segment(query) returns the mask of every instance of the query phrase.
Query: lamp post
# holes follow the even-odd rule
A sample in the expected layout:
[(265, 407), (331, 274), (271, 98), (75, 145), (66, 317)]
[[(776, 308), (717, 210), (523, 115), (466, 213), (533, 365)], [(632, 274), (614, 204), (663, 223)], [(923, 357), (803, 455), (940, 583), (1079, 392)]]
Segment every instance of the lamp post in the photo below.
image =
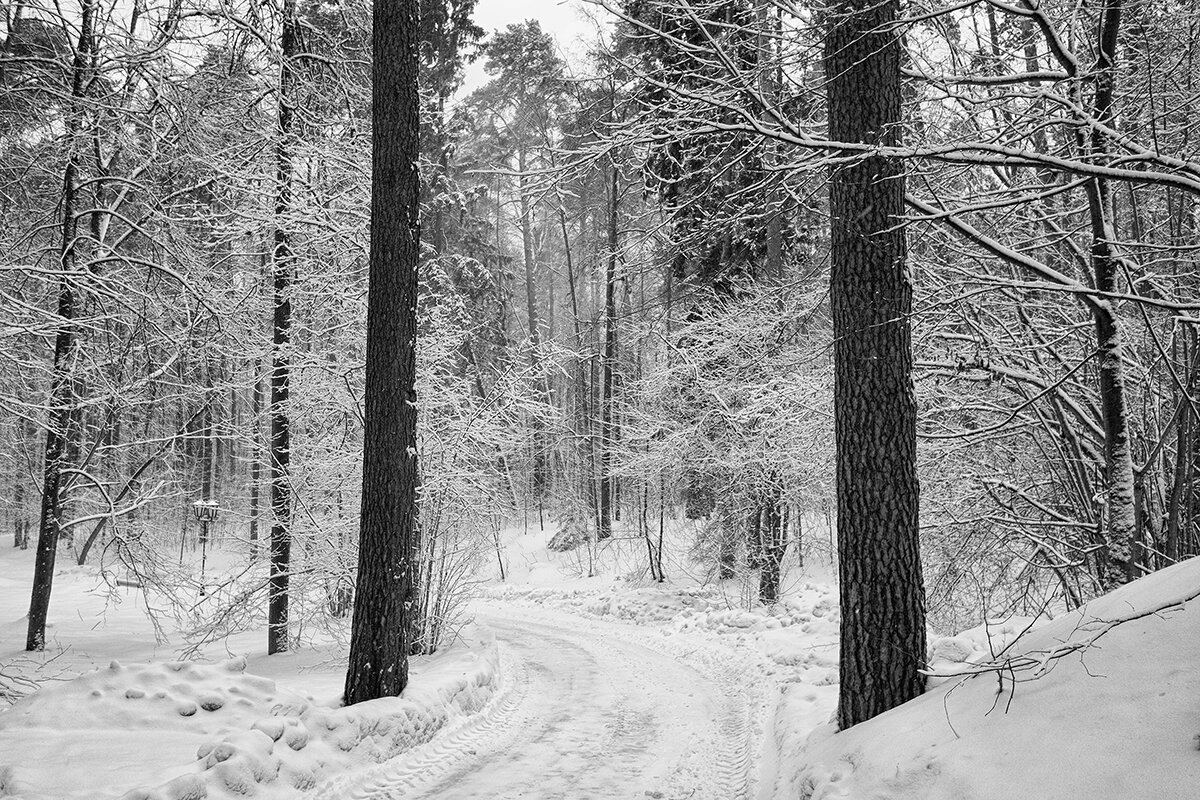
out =
[(218, 502), (206, 499), (202, 499), (193, 503), (193, 508), (196, 519), (200, 522), (201, 529), (200, 534), (200, 540), (202, 552), (200, 596), (205, 596), (205, 590), (204, 581), (206, 565), (206, 553), (208, 537), (208, 524), (216, 520), (219, 510)]

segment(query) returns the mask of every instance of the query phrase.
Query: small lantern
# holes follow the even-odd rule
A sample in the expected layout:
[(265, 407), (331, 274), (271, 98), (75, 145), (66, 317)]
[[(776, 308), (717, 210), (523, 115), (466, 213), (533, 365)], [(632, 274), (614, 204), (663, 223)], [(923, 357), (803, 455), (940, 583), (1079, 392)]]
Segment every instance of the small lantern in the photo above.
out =
[(208, 525), (216, 520), (219, 510), (219, 505), (216, 501), (202, 499), (194, 502), (193, 507), (194, 513), (201, 526), (200, 540), (202, 553), (201, 566), (201, 575), (200, 596), (204, 597), (206, 592), (204, 581), (206, 566), (208, 536)]
[(210, 500), (198, 500), (193, 503), (193, 509), (197, 520), (203, 523), (214, 522), (218, 516), (219, 506), (217, 502)]

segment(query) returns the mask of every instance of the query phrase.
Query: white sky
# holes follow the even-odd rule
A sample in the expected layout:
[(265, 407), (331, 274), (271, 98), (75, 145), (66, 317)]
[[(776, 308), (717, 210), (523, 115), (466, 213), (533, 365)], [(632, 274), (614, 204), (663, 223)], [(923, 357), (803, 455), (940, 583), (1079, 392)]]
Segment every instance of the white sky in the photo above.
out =
[[(608, 15), (601, 7), (583, 0), (479, 0), (474, 15), (475, 22), (490, 35), (495, 30), (530, 19), (539, 21), (542, 27), (556, 38), (565, 60), (576, 63), (581, 60), (595, 34), (597, 23), (592, 19), (604, 19)], [(466, 94), (484, 83), (487, 79), (481, 59), (467, 67), (465, 82), (459, 94)]]

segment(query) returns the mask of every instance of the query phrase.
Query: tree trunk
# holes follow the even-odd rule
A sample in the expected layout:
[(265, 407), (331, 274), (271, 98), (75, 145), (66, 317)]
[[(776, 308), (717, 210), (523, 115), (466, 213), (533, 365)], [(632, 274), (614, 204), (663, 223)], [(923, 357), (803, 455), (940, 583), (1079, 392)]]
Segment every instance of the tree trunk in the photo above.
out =
[(261, 510), (261, 481), (262, 463), (261, 420), (264, 396), (264, 389), (260, 365), (257, 359), (254, 363), (255, 377), (252, 401), (251, 432), (250, 491), (249, 527), (250, 555), (252, 559), (257, 557)]
[[(27, 549), (28, 543), (28, 517), (26, 508), (25, 489), (25, 477), (18, 467), (14, 469), (13, 488), (14, 492), (13, 496), (14, 512), (13, 527), (14, 535), (13, 544), (14, 548)], [(23, 419), (18, 426), (24, 440), (25, 425)], [(22, 445), (26, 444), (22, 440)]]
[[(831, 231), (831, 297), (835, 345), (835, 416), (839, 570), (841, 610), (839, 728), (846, 729), (922, 694), (926, 644), (925, 603), (920, 557), (918, 483), (915, 465), (916, 411), (913, 389), (910, 322), (912, 291), (902, 219), (904, 211), (904, 171), (901, 163), (878, 156), (855, 157), (832, 171), (830, 191)], [(900, 44), (897, 33), (898, 0), (841, 0), (834, 7), (823, 54), (828, 91), (830, 137), (836, 141), (898, 144), (901, 123)]]
[(760, 531), (761, 543), (759, 585), (759, 600), (766, 605), (773, 605), (778, 599), (782, 574), (782, 562), (787, 546), (787, 534), (785, 525), (782, 488), (779, 477), (776, 475), (766, 493)]
[(64, 139), (69, 152), (63, 179), (60, 258), (62, 276), (60, 280), (57, 312), (58, 318), (52, 370), (43, 472), (43, 485), (39, 530), (27, 631), (26, 651), (40, 651), (45, 649), (45, 630), (62, 521), (65, 483), (62, 474), (74, 437), (78, 436), (78, 416), (75, 378), (72, 374), (73, 351), (77, 348), (75, 325), (77, 298), (72, 282), (78, 267), (78, 241), (79, 171), (84, 155), (79, 133), (83, 111), (81, 101), (86, 91), (86, 74), (89, 70), (95, 45), (93, 32), (97, 0), (83, 0), (81, 7), (80, 34), (73, 61), (71, 103)]
[[(765, 178), (767, 182), (766, 207), (763, 212), (766, 218), (765, 231), (766, 247), (765, 272), (768, 280), (783, 281), (782, 227), (783, 211), (778, 177), (775, 173), (779, 163), (778, 143), (768, 138), (764, 143), (764, 161), (767, 168)], [(763, 101), (771, 113), (776, 113), (780, 82), (777, 77), (777, 44), (781, 35), (781, 17), (777, 10), (772, 10), (770, 0), (757, 0), (758, 44), (758, 90)]]
[(615, 301), (615, 287), (618, 252), (618, 171), (615, 165), (611, 167), (610, 184), (610, 201), (607, 238), (608, 249), (605, 276), (605, 343), (602, 373), (600, 480), (599, 498), (600, 514), (599, 539), (606, 539), (612, 536), (613, 504), (612, 454), (615, 438), (613, 405), (614, 397), (613, 388), (618, 334)]
[(399, 0), (374, 5), (374, 28), (372, 202), (362, 498), (358, 571), (345, 697), (346, 704), (399, 694), (407, 684), (410, 618), (413, 599), (414, 556), (418, 542), (415, 366), (417, 283), (419, 252), (418, 202), (419, 176), (416, 167), (419, 154), (418, 44), (417, 37), (418, 3), (414, 0)]
[(277, 160), (277, 187), (273, 260), (273, 340), (269, 406), (270, 426), (269, 461), (271, 522), (268, 613), (268, 654), (274, 654), (288, 650), (289, 579), (291, 542), (290, 427), (288, 404), (290, 391), (291, 343), (291, 311), (290, 294), (295, 268), (289, 228), (293, 186), (292, 133), (296, 90), (295, 61), (299, 44), (295, 0), (284, 0), (281, 42), (281, 62), (276, 156)]
[[(1106, 499), (1103, 551), (1099, 560), (1099, 577), (1102, 588), (1107, 591), (1134, 577), (1136, 571), (1138, 535), (1131, 443), (1128, 428), (1125, 396), (1122, 335), (1114, 300), (1098, 298), (1091, 306), (1095, 323), (1102, 421), (1105, 434), (1105, 461)], [(1113, 229), (1114, 207), (1108, 180), (1094, 177), (1086, 186), (1092, 237), (1091, 256), (1095, 285), (1100, 292), (1116, 292), (1119, 262), (1113, 243), (1117, 237)], [(1116, 52), (1121, 13), (1121, 0), (1110, 0), (1102, 6), (1096, 93), (1093, 104), (1093, 116), (1102, 123), (1111, 123), (1115, 75)], [(1096, 133), (1091, 140), (1091, 149), (1099, 164), (1107, 160), (1107, 145), (1102, 134)]]
[[(202, 430), (201, 449), (201, 501), (211, 502), (214, 489), (215, 463), (217, 458), (213, 424), (213, 404), (211, 366), (207, 363), (203, 367), (204, 373), (205, 400), (201, 417)], [(201, 545), (208, 544), (210, 532), (210, 525), (202, 525), (200, 535)]]
[[(535, 384), (543, 400), (549, 392), (541, 374), (540, 351), (541, 339), (536, 310), (536, 289), (532, 223), (532, 213), (526, 183), (527, 156), (523, 146), (517, 149), (518, 166), (519, 224), (522, 241), (528, 332), (530, 347), (530, 364)], [(541, 415), (537, 414), (531, 421), (532, 448), (531, 489), (538, 501), (540, 509), (548, 483), (545, 433)]]

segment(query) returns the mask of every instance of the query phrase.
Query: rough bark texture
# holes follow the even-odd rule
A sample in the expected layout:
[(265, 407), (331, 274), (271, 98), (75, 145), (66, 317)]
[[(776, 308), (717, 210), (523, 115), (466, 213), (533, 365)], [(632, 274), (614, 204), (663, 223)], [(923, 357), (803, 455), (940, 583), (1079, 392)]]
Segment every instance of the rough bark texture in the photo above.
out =
[[(921, 694), (925, 683), (918, 671), (925, 658), (925, 605), (919, 546), (918, 484), (915, 466), (915, 404), (911, 373), (911, 278), (907, 270), (905, 234), (897, 224), (904, 210), (903, 165), (877, 156), (852, 160), (834, 170), (830, 185), (832, 274), (831, 297), (835, 335), (835, 408), (841, 633), (839, 725), (843, 730)], [(845, 0), (835, 5), (825, 46), (830, 136), (839, 141), (897, 144), (900, 115), (900, 43), (892, 23), (898, 15), (898, 0)]]
[(291, 311), (290, 295), (294, 272), (294, 258), (289, 233), (289, 214), (292, 202), (293, 169), (291, 151), (295, 96), (294, 59), (298, 52), (298, 25), (294, 0), (284, 0), (281, 45), (281, 65), (276, 158), (277, 162), (277, 187), (274, 244), (272, 264), (274, 300), (272, 365), (269, 396), (270, 440), (269, 445), (271, 525), (268, 618), (268, 654), (274, 654), (288, 650), (289, 577), (291, 540), (290, 429), (287, 405), (290, 394), (291, 336)]
[(417, 0), (398, 0), (374, 5), (374, 29), (372, 207), (363, 476), (358, 573), (345, 699), (348, 704), (400, 693), (407, 684), (409, 617), (412, 608), (417, 534), (417, 484), (415, 380), (417, 269), (419, 256), (418, 177)]
[(43, 485), (38, 539), (27, 631), (26, 651), (39, 651), (45, 648), (45, 630), (63, 514), (64, 486), (62, 471), (70, 457), (72, 438), (78, 436), (78, 414), (75, 382), (71, 374), (72, 351), (77, 347), (74, 318), (77, 310), (77, 298), (71, 275), (77, 270), (79, 183), (80, 166), (85, 156), (80, 134), (82, 110), (81, 103), (86, 91), (86, 80), (94, 50), (93, 32), (97, 0), (84, 0), (81, 6), (80, 35), (72, 66), (72, 107), (68, 116), (65, 135), (68, 157), (63, 179), (60, 260), (63, 276), (60, 281), (57, 309), (58, 323), (55, 339), (43, 473)]

